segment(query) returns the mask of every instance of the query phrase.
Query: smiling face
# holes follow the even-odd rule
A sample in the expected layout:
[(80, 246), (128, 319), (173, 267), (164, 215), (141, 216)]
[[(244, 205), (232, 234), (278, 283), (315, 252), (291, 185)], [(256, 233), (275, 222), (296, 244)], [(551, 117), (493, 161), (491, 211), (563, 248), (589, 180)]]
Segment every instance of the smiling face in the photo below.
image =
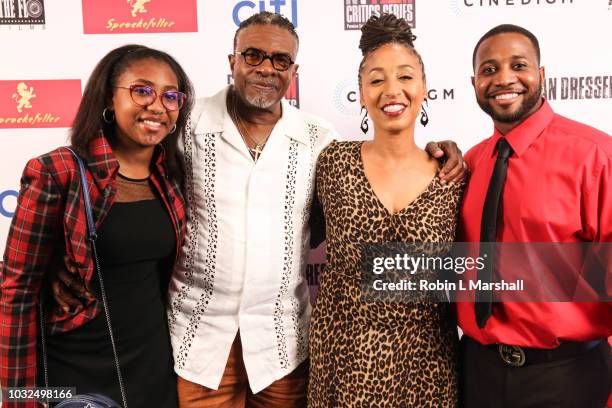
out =
[(385, 131), (391, 133), (398, 133), (414, 127), (415, 121), (421, 110), (422, 103), (426, 96), (427, 89), (420, 63), (417, 56), (405, 45), (391, 43), (382, 46), (369, 54), (364, 62), (361, 72), (360, 101), (361, 105), (366, 107), (377, 131)]
[(538, 110), (542, 103), (541, 93), (544, 80), (544, 69), (540, 67), (535, 48), (527, 37), (518, 33), (502, 33), (493, 36), (483, 41), (476, 52), (475, 67), (475, 73), (472, 80), (478, 104), (494, 121), (496, 128), (505, 134)]
[[(230, 67), (234, 81), (234, 86), (243, 103), (251, 107), (261, 109), (269, 109), (279, 103), (296, 75), (298, 64), (292, 64), (287, 71), (279, 71), (274, 68), (270, 59), (266, 59), (258, 66), (247, 65), (242, 55), (229, 55)], [(258, 49), (268, 55), (278, 53), (287, 54), (294, 62), (296, 58), (298, 45), (297, 41), (288, 30), (274, 25), (264, 24), (248, 26), (238, 33), (235, 51), (243, 52), (249, 49)]]
[[(116, 120), (116, 127), (117, 143), (127, 146), (153, 147), (161, 142), (171, 131), (179, 115), (179, 110), (168, 111), (163, 105), (159, 97), (163, 92), (171, 90), (178, 90), (178, 79), (168, 64), (151, 58), (132, 62), (119, 77), (114, 85), (122, 88), (115, 88), (112, 99), (112, 107)], [(147, 106), (140, 106), (134, 102), (128, 88), (132, 85), (145, 85), (154, 89), (158, 96), (153, 103)]]

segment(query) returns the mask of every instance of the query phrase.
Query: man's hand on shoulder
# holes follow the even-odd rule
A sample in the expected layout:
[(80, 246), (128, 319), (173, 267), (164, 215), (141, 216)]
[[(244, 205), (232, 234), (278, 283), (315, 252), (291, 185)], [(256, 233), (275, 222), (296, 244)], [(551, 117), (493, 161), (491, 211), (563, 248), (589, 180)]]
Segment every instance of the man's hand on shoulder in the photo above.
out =
[(464, 159), (461, 151), (455, 142), (448, 140), (444, 141), (436, 142), (430, 142), (426, 145), (425, 150), (429, 155), (437, 159), (445, 159), (445, 163), (440, 171), (439, 176), (443, 184), (450, 182), (460, 182), (465, 179), (469, 170), (466, 162)]
[(63, 256), (64, 265), (59, 265), (50, 283), (53, 298), (59, 307), (66, 313), (82, 305), (81, 299), (88, 300), (93, 297), (86, 287), (83, 281), (79, 276), (77, 268), (72, 262), (68, 256)]

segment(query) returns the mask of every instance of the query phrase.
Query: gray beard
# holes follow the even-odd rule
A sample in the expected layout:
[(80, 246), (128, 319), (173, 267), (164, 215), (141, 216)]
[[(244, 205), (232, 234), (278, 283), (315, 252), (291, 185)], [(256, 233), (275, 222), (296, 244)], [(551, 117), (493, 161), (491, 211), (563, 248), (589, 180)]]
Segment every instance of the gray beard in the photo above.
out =
[(273, 106), (276, 102), (275, 100), (271, 100), (269, 98), (259, 95), (252, 98), (247, 96), (240, 96), (247, 105), (260, 109), (268, 109)]

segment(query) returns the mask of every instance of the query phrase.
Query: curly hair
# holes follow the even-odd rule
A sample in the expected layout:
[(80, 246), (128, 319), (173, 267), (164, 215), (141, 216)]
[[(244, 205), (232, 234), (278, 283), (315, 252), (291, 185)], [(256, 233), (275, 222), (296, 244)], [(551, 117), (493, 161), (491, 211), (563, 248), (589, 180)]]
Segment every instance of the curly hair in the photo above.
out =
[(363, 56), (362, 60), (359, 66), (359, 84), (361, 87), (361, 73), (366, 60), (370, 54), (384, 45), (393, 43), (403, 45), (416, 56), (422, 69), (423, 77), (425, 81), (425, 68), (421, 56), (414, 47), (414, 43), (416, 36), (412, 34), (411, 28), (405, 19), (396, 17), (395, 15), (385, 13), (379, 16), (375, 15), (369, 18), (367, 22), (361, 28), (362, 33), (359, 46)]
[(183, 69), (173, 57), (164, 52), (141, 45), (130, 44), (112, 50), (101, 59), (94, 69), (87, 83), (70, 132), (70, 142), (73, 148), (83, 157), (89, 157), (88, 143), (102, 131), (107, 140), (112, 144), (116, 137), (116, 123), (106, 123), (103, 119), (102, 112), (111, 102), (114, 89), (118, 79), (132, 63), (146, 59), (153, 59), (168, 64), (177, 78), (180, 91), (186, 94), (186, 100), (178, 115), (175, 131), (167, 136), (161, 143), (165, 150), (165, 158), (169, 176), (181, 183), (183, 173), (178, 154), (178, 138), (183, 135), (194, 100), (194, 92), (191, 82)]

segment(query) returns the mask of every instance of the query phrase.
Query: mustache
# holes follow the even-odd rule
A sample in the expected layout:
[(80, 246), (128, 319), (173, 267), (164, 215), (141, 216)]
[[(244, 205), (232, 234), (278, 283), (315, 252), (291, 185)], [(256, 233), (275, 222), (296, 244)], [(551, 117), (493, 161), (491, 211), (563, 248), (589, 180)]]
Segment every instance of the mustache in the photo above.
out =
[(502, 87), (498, 87), (496, 88), (488, 91), (486, 95), (487, 97), (491, 97), (496, 94), (500, 92), (506, 92), (523, 93), (527, 91), (525, 88), (508, 87), (506, 88)]
[(280, 84), (278, 80), (274, 78), (265, 78), (263, 77), (256, 80), (247, 80), (247, 84), (251, 85), (255, 85), (272, 86), (276, 88), (277, 88), (281, 85)]

